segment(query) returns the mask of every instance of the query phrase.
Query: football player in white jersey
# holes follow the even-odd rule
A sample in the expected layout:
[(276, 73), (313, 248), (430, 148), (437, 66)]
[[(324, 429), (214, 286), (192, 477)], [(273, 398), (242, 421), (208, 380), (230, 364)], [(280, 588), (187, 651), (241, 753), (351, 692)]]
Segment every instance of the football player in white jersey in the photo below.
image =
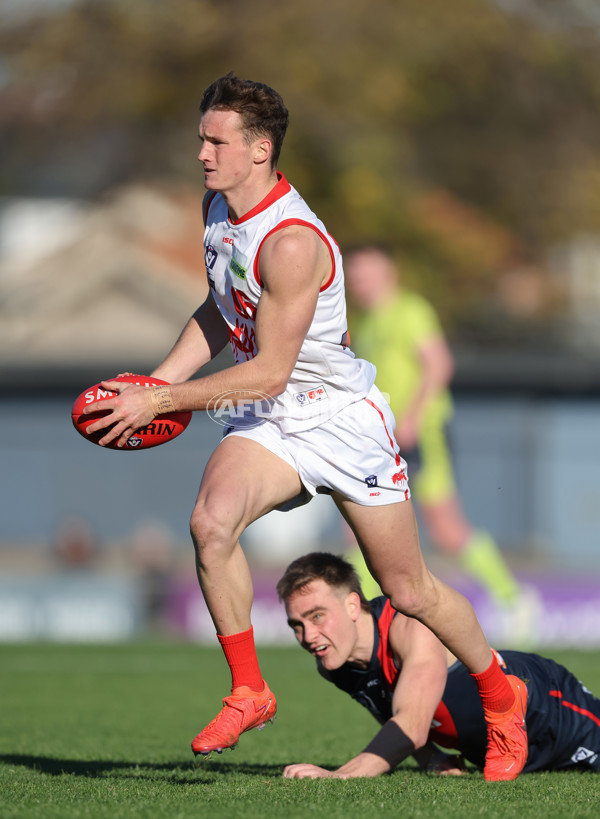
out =
[[(234, 746), (243, 732), (274, 719), (276, 701), (260, 672), (251, 624), (252, 578), (238, 539), (248, 525), (271, 510), (304, 502), (317, 492), (329, 493), (353, 531), (371, 571), (395, 609), (426, 624), (472, 673), (482, 699), (488, 727), (488, 750), (484, 775), (491, 780), (515, 779), (528, 757), (525, 729), (526, 689), (521, 680), (503, 674), (466, 598), (431, 575), (423, 561), (403, 460), (394, 441), (394, 416), (374, 385), (374, 369), (367, 361), (356, 359), (348, 347), (341, 256), (334, 240), (276, 167), (289, 119), (280, 94), (265, 85), (228, 74), (212, 83), (203, 94), (199, 132), (205, 188), (205, 257), (211, 291), (191, 318), (170, 353), (152, 374), (170, 385), (148, 388), (109, 381), (104, 385), (118, 394), (101, 405), (112, 412), (88, 427), (89, 432), (107, 429), (101, 444), (116, 441), (123, 446), (132, 433), (163, 412), (210, 409), (218, 395), (236, 406), (266, 401), (270, 411), (237, 415), (206, 465), (191, 523), (199, 581), (232, 675), (232, 688), (217, 716), (196, 737), (191, 746), (197, 755)], [(205, 376), (195, 374), (230, 341), (236, 365)], [(378, 741), (381, 753), (412, 741), (393, 723), (381, 730)]]

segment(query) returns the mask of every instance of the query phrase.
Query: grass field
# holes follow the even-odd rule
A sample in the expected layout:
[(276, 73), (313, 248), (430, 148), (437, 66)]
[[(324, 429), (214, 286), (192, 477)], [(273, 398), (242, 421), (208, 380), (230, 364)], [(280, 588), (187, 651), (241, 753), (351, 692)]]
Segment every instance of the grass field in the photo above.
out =
[[(280, 776), (285, 763), (305, 761), (335, 767), (365, 746), (377, 727), (370, 715), (315, 674), (310, 657), (294, 647), (261, 649), (263, 671), (278, 696), (279, 714), (273, 726), (244, 735), (237, 749), (196, 763), (188, 746), (192, 738), (216, 712), (230, 682), (220, 649), (159, 642), (112, 646), (0, 645), (0, 817), (168, 817), (242, 817), (266, 819), (273, 817), (326, 817), (330, 819), (383, 815), (409, 817), (597, 817), (600, 813), (600, 776), (570, 772), (524, 775), (513, 783), (486, 784), (478, 771), (459, 778), (441, 778), (421, 773), (406, 764), (391, 775), (372, 780), (285, 780)], [(597, 653), (556, 652), (552, 655), (567, 665), (595, 692), (600, 691), (600, 658)]]

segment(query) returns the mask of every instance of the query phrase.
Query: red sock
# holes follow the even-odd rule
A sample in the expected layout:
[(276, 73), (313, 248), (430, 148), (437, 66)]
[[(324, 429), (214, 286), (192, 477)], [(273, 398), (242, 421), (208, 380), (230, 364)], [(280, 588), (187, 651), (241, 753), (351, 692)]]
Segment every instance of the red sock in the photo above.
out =
[(248, 630), (237, 634), (225, 636), (217, 635), (223, 650), (232, 675), (232, 690), (240, 686), (247, 686), (258, 692), (263, 690), (264, 684), (256, 653), (253, 634), (253, 626)]
[(471, 674), (477, 685), (478, 691), (484, 708), (490, 711), (501, 713), (508, 711), (514, 703), (515, 699), (515, 695), (510, 685), (495, 656), (493, 655), (491, 664), (484, 672), (477, 674)]

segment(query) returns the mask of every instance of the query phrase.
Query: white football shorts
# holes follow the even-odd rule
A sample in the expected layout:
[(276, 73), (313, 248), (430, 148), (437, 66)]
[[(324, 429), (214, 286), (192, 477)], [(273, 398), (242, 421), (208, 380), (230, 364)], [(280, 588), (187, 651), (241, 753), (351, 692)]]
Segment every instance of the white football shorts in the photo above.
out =
[(305, 490), (301, 495), (278, 509), (285, 511), (308, 502), (315, 494), (337, 492), (345, 498), (362, 505), (375, 506), (399, 502), (410, 498), (406, 463), (401, 456), (394, 437), (395, 421), (392, 411), (377, 387), (373, 385), (366, 397), (347, 406), (330, 419), (318, 426), (298, 433), (283, 433), (276, 422), (269, 421), (246, 427), (239, 425), (226, 427), (225, 437), (240, 436), (257, 442), (290, 465), (298, 472)]

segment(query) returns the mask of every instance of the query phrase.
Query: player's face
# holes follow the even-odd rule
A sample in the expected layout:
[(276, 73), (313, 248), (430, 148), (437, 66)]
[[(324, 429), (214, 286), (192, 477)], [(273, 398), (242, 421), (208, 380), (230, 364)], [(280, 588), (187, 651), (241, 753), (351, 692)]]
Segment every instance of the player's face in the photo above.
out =
[(353, 659), (353, 652), (357, 643), (357, 634), (356, 621), (360, 613), (360, 603), (358, 595), (334, 589), (323, 580), (319, 579), (311, 582), (290, 597), (286, 603), (288, 622), (301, 646), (315, 656), (325, 669), (333, 670)]
[(393, 266), (390, 260), (378, 251), (364, 250), (366, 251), (357, 251), (344, 260), (344, 269), (346, 285), (349, 293), (358, 307), (368, 309), (374, 307), (387, 298), (395, 282), (395, 275)]
[(205, 185), (207, 189), (226, 193), (242, 186), (248, 179), (255, 164), (256, 150), (256, 143), (248, 144), (242, 126), (243, 122), (240, 114), (234, 111), (209, 109), (202, 117), (199, 128), (199, 135), (202, 145), (198, 158), (204, 167)]

